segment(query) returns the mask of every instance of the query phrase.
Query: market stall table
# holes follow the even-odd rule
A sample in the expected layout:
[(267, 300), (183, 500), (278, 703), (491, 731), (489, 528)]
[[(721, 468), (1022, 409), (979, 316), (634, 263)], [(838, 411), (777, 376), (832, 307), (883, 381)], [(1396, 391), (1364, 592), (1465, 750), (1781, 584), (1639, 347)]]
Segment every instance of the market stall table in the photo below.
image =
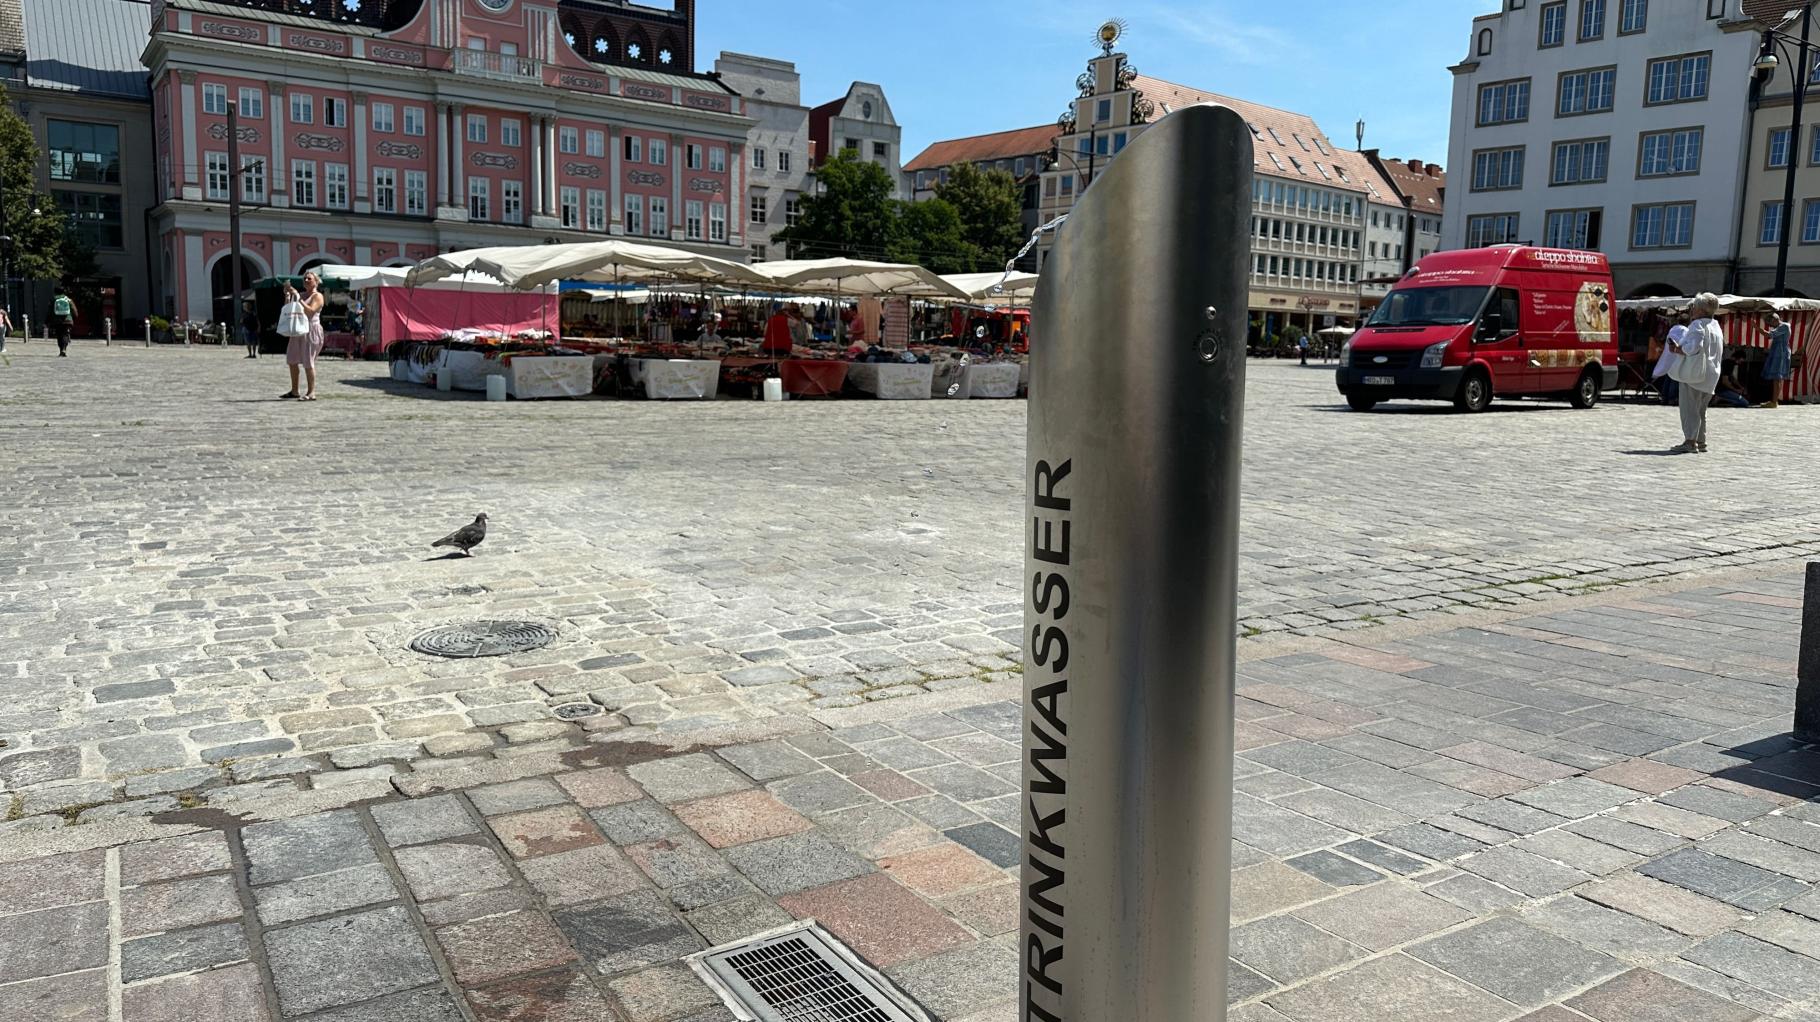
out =
[(929, 400), (932, 396), (934, 374), (932, 365), (927, 363), (871, 363), (855, 362), (848, 367), (847, 379), (856, 389), (882, 400)]
[(594, 388), (594, 358), (590, 355), (553, 355), (515, 354), (500, 359), (506, 375), (508, 396), (519, 399), (558, 398), (575, 398), (591, 396)]
[(962, 372), (960, 397), (976, 399), (1007, 399), (1016, 397), (1020, 387), (1021, 366), (1014, 362), (1001, 362), (997, 363), (969, 364)]
[(633, 383), (641, 388), (647, 398), (655, 400), (712, 400), (718, 396), (719, 377), (722, 364), (720, 360), (634, 358), (629, 360), (629, 371)]

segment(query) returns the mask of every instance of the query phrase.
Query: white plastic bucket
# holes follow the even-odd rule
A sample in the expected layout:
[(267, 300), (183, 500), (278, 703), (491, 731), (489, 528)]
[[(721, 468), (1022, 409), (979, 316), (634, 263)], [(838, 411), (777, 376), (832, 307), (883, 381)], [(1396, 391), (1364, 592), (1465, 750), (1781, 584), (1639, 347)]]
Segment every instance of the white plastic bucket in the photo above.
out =
[(775, 378), (768, 378), (763, 381), (763, 400), (767, 402), (780, 402), (784, 400), (783, 384), (781, 379)]
[(507, 400), (507, 381), (505, 377), (500, 375), (491, 375), (486, 378), (486, 390), (487, 400), (501, 402)]

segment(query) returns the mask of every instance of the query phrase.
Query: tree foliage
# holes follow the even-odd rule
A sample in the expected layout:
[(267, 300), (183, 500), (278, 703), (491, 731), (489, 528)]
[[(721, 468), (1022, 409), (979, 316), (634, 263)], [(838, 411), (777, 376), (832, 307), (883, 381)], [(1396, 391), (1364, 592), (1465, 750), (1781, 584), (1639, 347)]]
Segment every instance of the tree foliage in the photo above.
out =
[(4, 186), (4, 207), (6, 231), (13, 239), (11, 271), (14, 276), (29, 279), (58, 279), (63, 275), (66, 232), (66, 217), (51, 197), (37, 190), (36, 171), (42, 153), (27, 124), (14, 109), (4, 89), (0, 87), (0, 181)]
[(917, 203), (892, 199), (893, 183), (885, 169), (847, 150), (818, 169), (820, 192), (800, 198), (797, 223), (776, 234), (794, 258), (846, 257), (918, 263), (937, 273), (986, 272), (1002, 268), (1022, 244), (1021, 195), (1016, 181), (1003, 171), (981, 171), (971, 165), (957, 165), (934, 199)]

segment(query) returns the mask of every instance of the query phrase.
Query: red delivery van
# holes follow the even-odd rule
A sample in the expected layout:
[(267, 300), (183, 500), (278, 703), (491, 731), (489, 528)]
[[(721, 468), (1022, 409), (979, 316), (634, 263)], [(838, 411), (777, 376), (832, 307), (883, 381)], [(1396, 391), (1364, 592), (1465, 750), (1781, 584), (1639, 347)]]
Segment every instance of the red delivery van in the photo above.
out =
[(1342, 349), (1336, 384), (1354, 410), (1367, 411), (1383, 401), (1395, 399), (1446, 400), (1469, 412), (1483, 411), (1494, 397), (1561, 397), (1580, 409), (1594, 406), (1603, 392), (1616, 386), (1618, 369), (1612, 277), (1606, 256), (1596, 252), (1502, 245), (1430, 254), (1409, 271)]

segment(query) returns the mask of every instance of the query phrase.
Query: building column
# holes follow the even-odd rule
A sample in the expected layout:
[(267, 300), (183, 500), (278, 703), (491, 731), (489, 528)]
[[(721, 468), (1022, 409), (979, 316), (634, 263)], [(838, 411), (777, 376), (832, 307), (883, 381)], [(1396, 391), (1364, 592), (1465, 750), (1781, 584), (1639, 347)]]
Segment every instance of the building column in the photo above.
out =
[(541, 215), (544, 207), (542, 195), (544, 184), (542, 171), (544, 156), (541, 118), (532, 115), (527, 122), (530, 146), (530, 193), (526, 215), (526, 223), (533, 223), (532, 218)]
[(449, 122), (449, 104), (439, 100), (435, 105), (437, 134), (436, 195), (436, 206), (440, 208), (450, 206), (450, 150), (448, 126)]
[[(272, 150), (267, 169), (267, 189), (269, 202), (276, 207), (288, 207), (288, 182), (284, 154), (284, 127), (288, 113), (286, 97), (286, 82), (268, 80), (267, 111), (269, 116)], [(282, 271), (274, 270), (275, 274)]]
[(199, 200), (203, 197), (199, 186), (200, 158), (197, 125), (198, 113), (196, 79), (196, 72), (181, 69), (179, 73), (180, 91), (179, 107), (183, 112), (181, 132), (183, 159), (183, 169), (180, 176), (182, 198), (190, 200)]
[(608, 197), (609, 209), (609, 233), (615, 235), (625, 234), (623, 191), (621, 182), (625, 135), (622, 128), (609, 126), (607, 131), (609, 163)]
[(368, 163), (368, 126), (369, 120), (368, 93), (356, 92), (351, 95), (353, 108), (354, 130), (353, 208), (356, 213), (371, 214), (370, 186)]
[(672, 198), (670, 210), (670, 233), (672, 241), (686, 239), (687, 210), (685, 205), (683, 181), (684, 175), (690, 173), (686, 159), (686, 142), (681, 134), (671, 134), (669, 151), (672, 186)]
[(546, 121), (546, 152), (548, 156), (545, 168), (545, 215), (560, 220), (558, 185), (559, 176), (557, 170), (561, 158), (557, 143), (557, 119), (553, 116)]
[(465, 147), (465, 105), (457, 104), (451, 108), (451, 118), (454, 130), (452, 134), (451, 185), (452, 199), (450, 204), (466, 211), (467, 205), (466, 180), (464, 171)]
[(747, 202), (743, 183), (745, 167), (745, 144), (742, 140), (729, 143), (729, 192), (727, 201), (728, 211), (728, 245), (743, 248), (745, 229), (748, 222)]

